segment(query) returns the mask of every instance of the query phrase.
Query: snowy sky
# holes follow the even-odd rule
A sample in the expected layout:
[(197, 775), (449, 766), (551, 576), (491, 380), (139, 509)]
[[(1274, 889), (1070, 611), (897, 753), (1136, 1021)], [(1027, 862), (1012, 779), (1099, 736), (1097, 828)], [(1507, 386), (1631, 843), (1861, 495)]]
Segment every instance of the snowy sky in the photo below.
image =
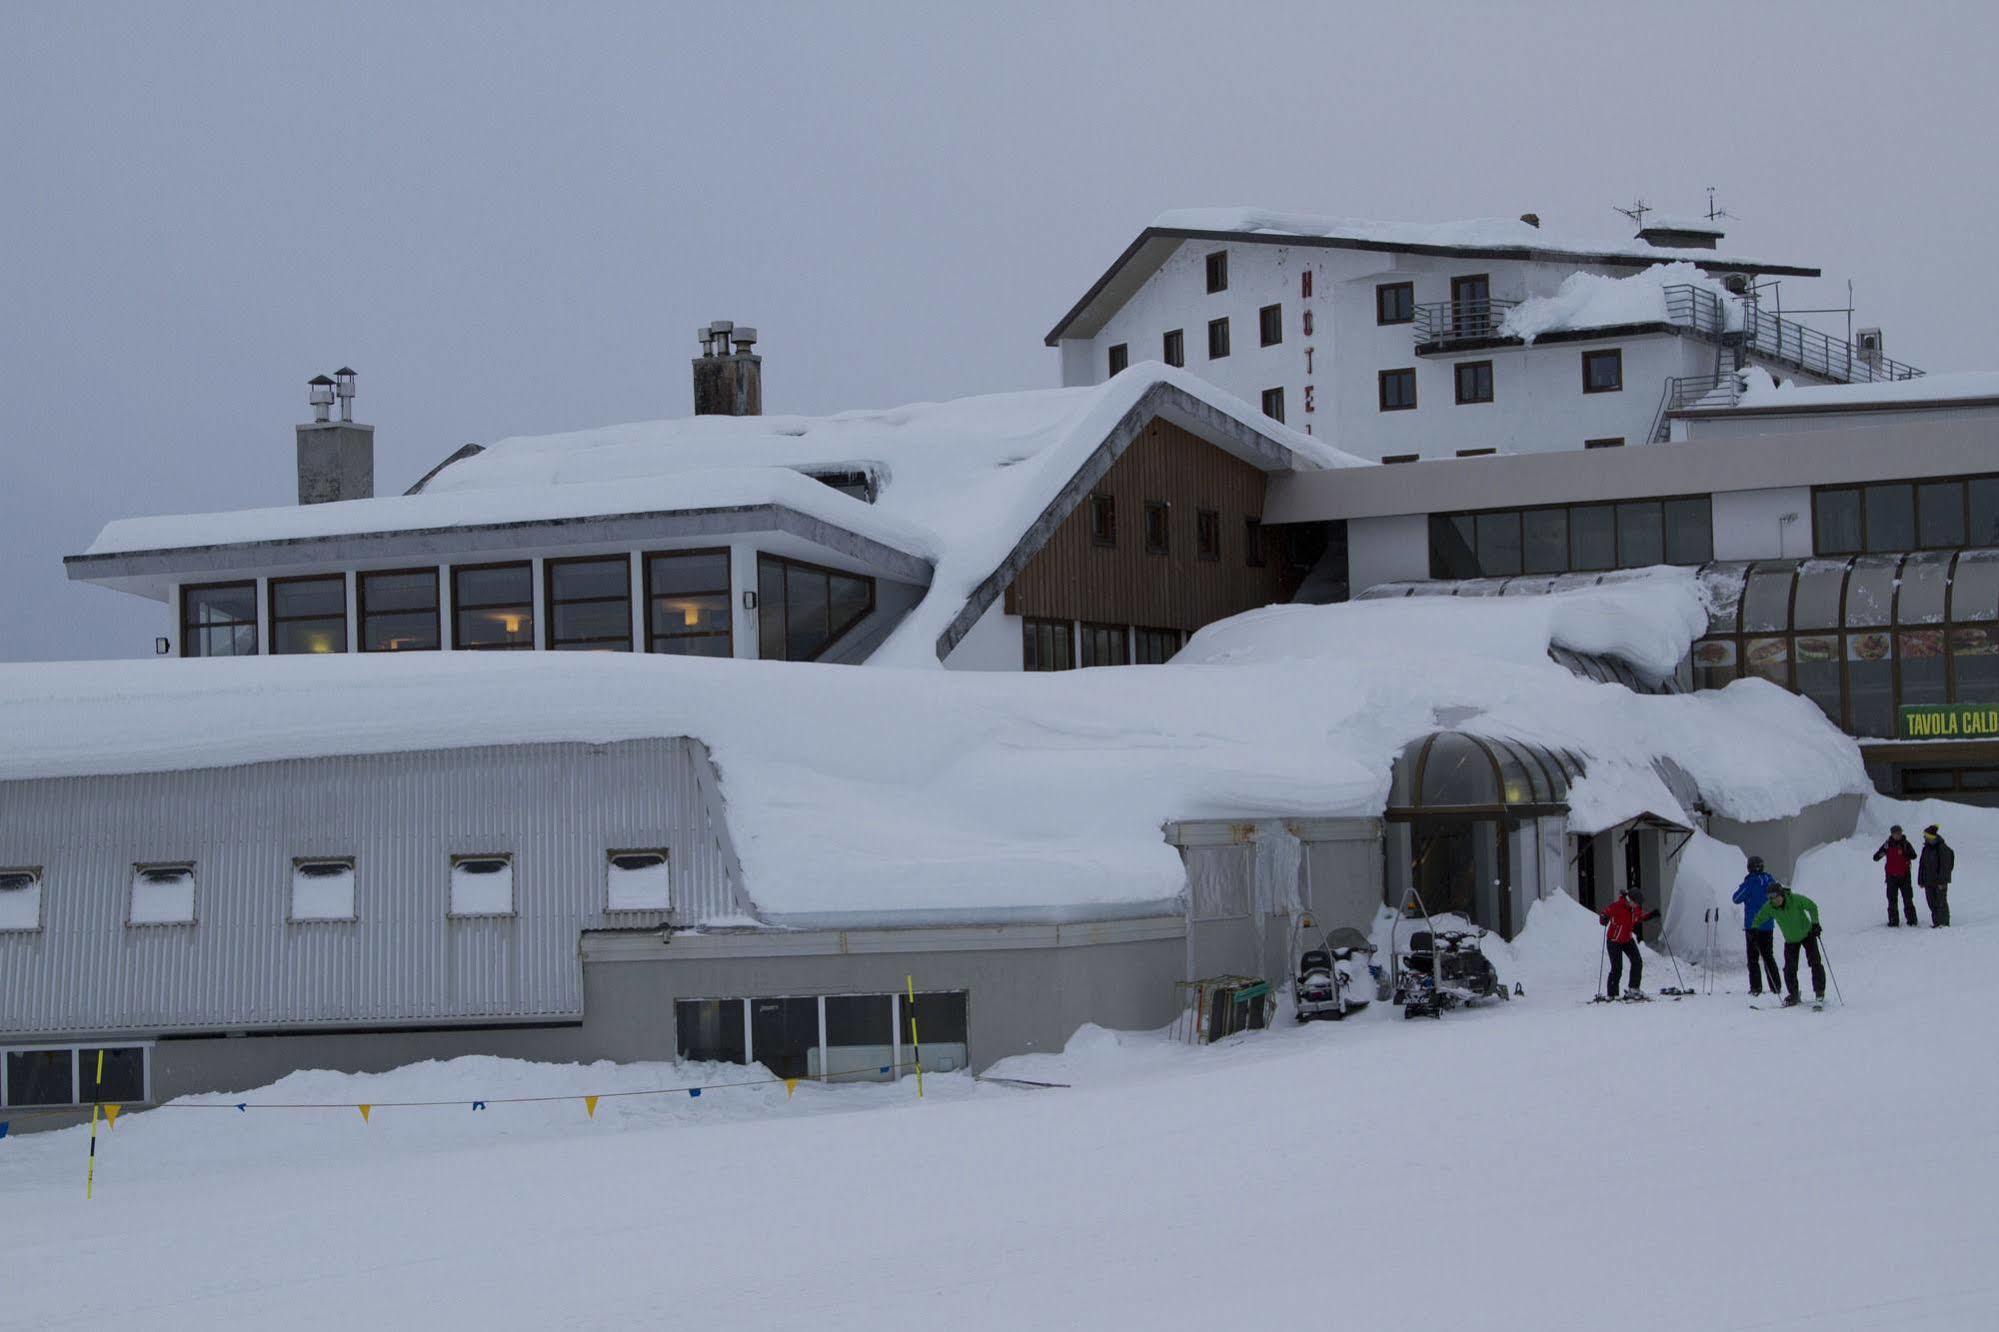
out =
[(1999, 367), (1990, 267), (1961, 281), (1942, 257), (1981, 255), (1993, 191), (1983, 133), (1999, 106), (1985, 63), (1999, 41), (1999, 10), (1977, 3), (1906, 4), (1885, 24), (1878, 4), (1748, 5), (1676, 4), (1670, 29), (1654, 5), (1013, 4), (978, 14), (923, 5), (0, 6), (0, 516), (0, 659), (144, 655), (165, 616), (156, 604), (64, 582), (60, 563), (114, 516), (288, 503), (295, 490), (291, 424), (306, 416), (304, 380), (347, 363), (360, 370), (359, 417), (377, 425), (377, 490), (398, 491), (460, 443), (687, 412), (695, 325), (727, 317), (762, 329), (768, 410), (816, 412), (1055, 383), (1058, 366), (1040, 337), (1148, 219), (1164, 207), (1245, 204), (1416, 221), (1537, 211), (1552, 228), (1616, 235), (1615, 202), (1699, 212), (1711, 184), (1731, 211), (1729, 248), (1824, 267), (1825, 281), (1785, 283), (1785, 305), (1838, 305), (1851, 277), (1865, 323), (1884, 326), (1890, 354), (1931, 370)]

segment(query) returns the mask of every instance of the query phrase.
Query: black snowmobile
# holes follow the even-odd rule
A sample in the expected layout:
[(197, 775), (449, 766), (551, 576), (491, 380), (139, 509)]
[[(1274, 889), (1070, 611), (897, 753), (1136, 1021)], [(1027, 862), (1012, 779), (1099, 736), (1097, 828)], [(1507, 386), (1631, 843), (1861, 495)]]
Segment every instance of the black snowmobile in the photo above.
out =
[(1366, 1006), (1374, 992), (1374, 977), (1378, 972), (1371, 959), (1377, 950), (1362, 932), (1347, 926), (1330, 932), (1319, 947), (1306, 950), (1301, 956), (1293, 989), (1295, 1017), (1301, 1024), (1319, 1016), (1338, 1020)]
[(1410, 937), (1408, 949), (1395, 957), (1394, 1001), (1402, 1006), (1405, 1019), (1421, 1016), (1441, 1017), (1444, 1010), (1495, 997), (1506, 1001), (1510, 996), (1479, 943), (1486, 933), (1485, 929), (1415, 931)]

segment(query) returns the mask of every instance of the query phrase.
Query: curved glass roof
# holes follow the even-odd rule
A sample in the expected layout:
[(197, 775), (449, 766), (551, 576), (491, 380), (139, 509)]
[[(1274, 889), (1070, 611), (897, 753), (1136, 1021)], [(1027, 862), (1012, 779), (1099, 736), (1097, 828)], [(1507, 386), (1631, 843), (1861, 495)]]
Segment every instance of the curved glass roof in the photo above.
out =
[(1567, 750), (1513, 738), (1488, 737), (1448, 729), (1421, 737), (1406, 746), (1394, 765), (1388, 808), (1396, 810), (1454, 809), (1565, 804), (1571, 784), (1584, 774), (1578, 757)]

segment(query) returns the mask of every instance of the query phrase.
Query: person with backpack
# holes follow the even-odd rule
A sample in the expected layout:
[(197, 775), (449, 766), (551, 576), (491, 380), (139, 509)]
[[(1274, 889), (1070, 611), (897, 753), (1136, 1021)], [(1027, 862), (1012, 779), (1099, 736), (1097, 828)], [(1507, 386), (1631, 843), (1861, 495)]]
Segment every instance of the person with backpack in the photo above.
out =
[[(1924, 887), (1932, 928), (1948, 927), (1951, 922), (1947, 894), (1954, 868), (1954, 852), (1943, 839), (1938, 825), (1933, 824), (1924, 829), (1924, 841), (1917, 867), (1917, 881)], [(1912, 913), (1910, 923), (1915, 924)]]
[(1637, 941), (1642, 923), (1659, 917), (1657, 910), (1649, 913), (1643, 911), (1637, 887), (1627, 885), (1617, 900), (1599, 914), (1599, 922), (1606, 927), (1605, 941), (1610, 955), (1610, 969), (1606, 998), (1618, 999), (1625, 961), (1630, 963), (1631, 979), (1627, 997), (1637, 999), (1646, 997), (1641, 987), (1643, 964)]
[(1911, 870), (1917, 859), (1916, 849), (1908, 841), (1900, 825), (1893, 825), (1887, 839), (1872, 856), (1875, 861), (1885, 861), (1884, 869), (1886, 886), (1889, 928), (1898, 927), (1897, 902), (1898, 890), (1907, 924), (1912, 927), (1918, 924), (1911, 883)]
[(1752, 923), (1765, 904), (1769, 891), (1775, 880), (1766, 871), (1761, 856), (1749, 856), (1747, 863), (1747, 875), (1733, 895), (1733, 901), (1744, 908), (1744, 929), (1749, 971), (1750, 995), (1755, 998), (1763, 993), (1763, 976), (1767, 973), (1769, 987), (1773, 994), (1780, 989), (1779, 972), (1773, 945), (1774, 924), (1766, 923), (1759, 926)]
[(1800, 1004), (1799, 979), (1799, 953), (1803, 951), (1810, 964), (1816, 1006), (1822, 1006), (1826, 987), (1826, 973), (1818, 940), (1821, 933), (1819, 910), (1815, 902), (1801, 894), (1790, 892), (1781, 882), (1773, 882), (1769, 888), (1766, 903), (1753, 919), (1753, 927), (1772, 921), (1784, 934), (1784, 975), (1787, 991), (1784, 1007)]

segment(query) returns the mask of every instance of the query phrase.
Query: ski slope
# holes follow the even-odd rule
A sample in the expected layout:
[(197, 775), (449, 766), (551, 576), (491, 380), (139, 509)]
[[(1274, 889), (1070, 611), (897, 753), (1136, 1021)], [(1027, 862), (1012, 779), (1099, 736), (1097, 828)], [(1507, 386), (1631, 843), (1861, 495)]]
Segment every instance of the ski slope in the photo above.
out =
[[(1736, 922), (1725, 922), (1714, 995), (1637, 1005), (1589, 1006), (1596, 970), (1594, 918), (1564, 900), (1541, 904), (1517, 947), (1494, 949), (1503, 976), (1528, 990), (1512, 1003), (1411, 1024), (1380, 1004), (1346, 1022), (1281, 1027), (1205, 1049), (1086, 1028), (1062, 1054), (1011, 1060), (994, 1072), (1071, 1086), (1037, 1091), (950, 1076), (880, 1088), (716, 1088), (699, 1097), (607, 1099), (589, 1119), (577, 1101), (418, 1110), (251, 1112), (167, 1109), (127, 1118), (100, 1140), (95, 1201), (82, 1199), (86, 1141), (80, 1130), (0, 1139), (0, 1328), (434, 1327), (1184, 1328), (1451, 1327), (1536, 1330), (1970, 1328), (1999, 1327), (1999, 1279), (1988, 1265), (1999, 1185), (1989, 1024), (1999, 813), (1874, 802), (1858, 837), (1807, 857), (1796, 882), (1826, 910), (1829, 954), (1848, 1006), (1777, 1013), (1747, 1007)], [(302, 1073), (251, 1099), (352, 1101), (571, 1093), (757, 1076), (728, 1066), (553, 1068), (464, 1059), (367, 1078)], [(1938, 818), (1959, 853), (1952, 930), (1889, 930), (1872, 850), (1891, 818), (1913, 831)], [(1672, 966), (1653, 956), (1646, 987), (1671, 984)]]

